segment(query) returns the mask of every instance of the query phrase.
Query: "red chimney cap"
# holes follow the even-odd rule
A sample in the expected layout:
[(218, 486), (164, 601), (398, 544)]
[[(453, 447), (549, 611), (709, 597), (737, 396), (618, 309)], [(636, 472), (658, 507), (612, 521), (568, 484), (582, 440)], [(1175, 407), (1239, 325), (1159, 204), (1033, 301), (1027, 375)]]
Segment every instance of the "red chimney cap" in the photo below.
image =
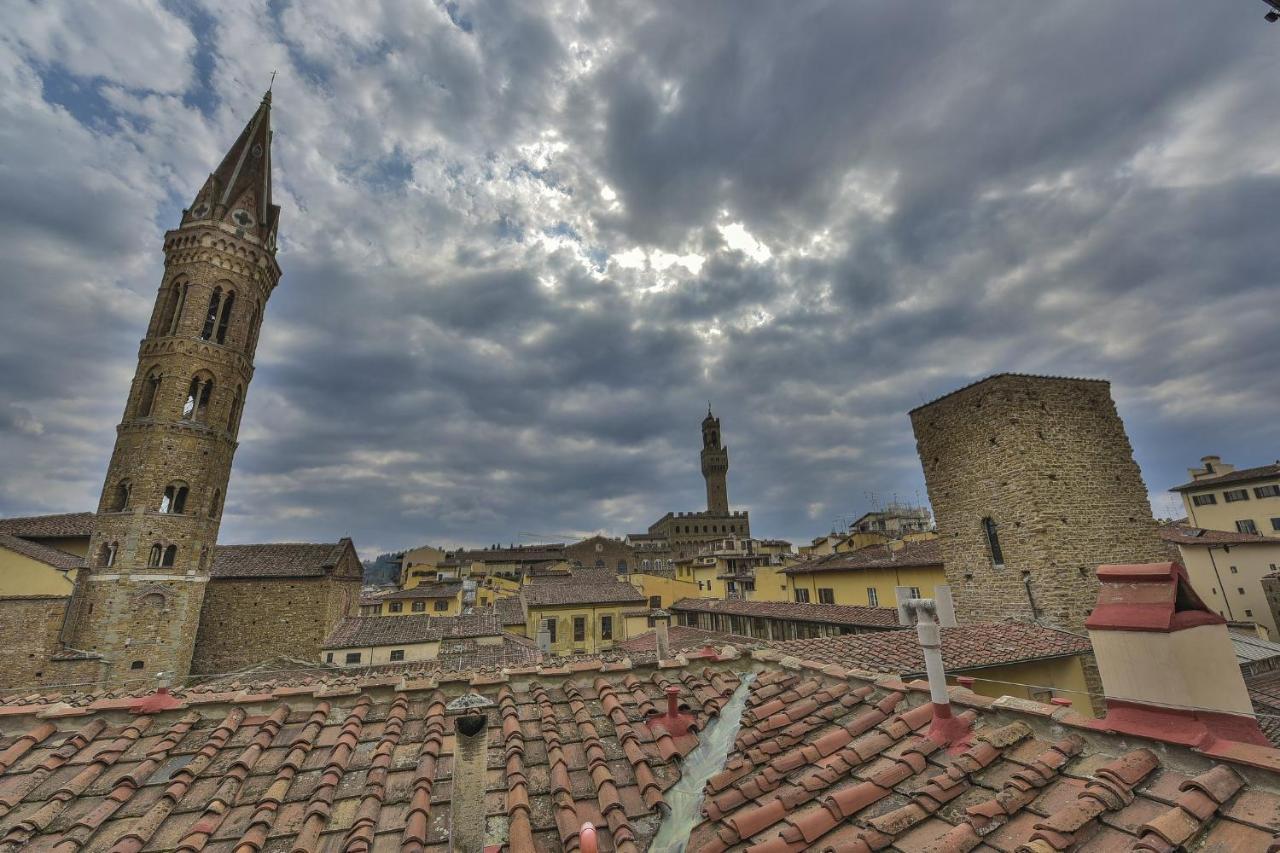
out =
[(1105, 565), (1098, 568), (1097, 576), (1101, 584), (1095, 608), (1085, 623), (1088, 629), (1097, 630), (1160, 632), (1166, 633), (1202, 625), (1225, 624), (1226, 620), (1206, 606), (1192, 588), (1185, 567), (1175, 562)]

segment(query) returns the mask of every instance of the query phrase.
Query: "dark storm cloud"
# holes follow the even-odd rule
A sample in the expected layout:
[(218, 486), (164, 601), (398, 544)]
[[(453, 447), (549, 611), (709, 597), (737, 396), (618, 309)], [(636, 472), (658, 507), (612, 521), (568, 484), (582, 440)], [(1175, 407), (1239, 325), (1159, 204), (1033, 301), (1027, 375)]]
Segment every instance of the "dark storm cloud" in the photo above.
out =
[[(215, 5), (174, 11), (140, 0), (88, 29), (59, 3), (7, 13), (0, 48), (0, 239), (6, 307), (0, 318), (0, 514), (92, 507), (161, 268), (160, 238), (247, 118), (270, 68), (277, 68), (274, 148), (285, 276), (267, 311), (223, 528), (224, 541), (353, 537), (365, 552), (417, 543), (507, 543), (524, 531), (553, 535), (640, 530), (664, 511), (701, 505), (697, 425), (710, 399), (731, 447), (730, 499), (752, 510), (757, 533), (805, 539), (891, 495), (911, 501), (923, 486), (906, 410), (983, 374), (1009, 370), (1109, 377), (1151, 489), (1159, 493), (1203, 452), (1254, 465), (1276, 457), (1276, 245), (1269, 232), (1280, 197), (1277, 119), (1257, 81), (1274, 56), (1274, 39), (1250, 7), (959, 2), (928, 10), (902, 3), (533, 4), (490, 2), (425, 5), (278, 4), (256, 17)], [(138, 57), (124, 32), (152, 34)]]

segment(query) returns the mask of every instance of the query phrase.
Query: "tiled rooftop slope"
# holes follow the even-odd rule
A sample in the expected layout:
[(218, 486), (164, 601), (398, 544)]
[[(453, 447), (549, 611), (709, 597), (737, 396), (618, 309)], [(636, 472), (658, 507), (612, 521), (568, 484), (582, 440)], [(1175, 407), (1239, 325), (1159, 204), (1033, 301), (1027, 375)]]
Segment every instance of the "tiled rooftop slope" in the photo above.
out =
[(947, 750), (925, 738), (932, 711), (925, 686), (869, 677), (859, 671), (802, 662), (765, 650), (746, 657), (726, 652), (645, 667), (597, 662), (493, 674), (344, 676), (298, 684), (266, 680), (232, 689), (177, 692), (179, 708), (147, 715), (130, 711), (137, 698), (99, 698), (81, 706), (47, 702), (0, 705), (0, 850), (77, 851), (447, 851), (457, 736), (447, 703), (471, 690), (489, 700), (484, 803), (486, 843), (510, 850), (579, 850), (578, 828), (587, 820), (598, 826), (601, 850), (644, 851), (664, 817), (664, 798), (698, 736), (673, 737), (644, 721), (663, 710), (665, 686), (676, 686), (700, 729), (710, 723), (749, 669), (756, 671), (742, 727), (727, 765), (709, 782), (704, 819), (694, 830), (688, 850), (954, 851), (1265, 850), (1280, 827), (1280, 751), (1248, 746), (1228, 762), (1153, 741), (1118, 737), (1088, 728), (1065, 709), (1019, 700), (989, 700), (956, 688), (955, 705), (975, 723), (971, 744)]

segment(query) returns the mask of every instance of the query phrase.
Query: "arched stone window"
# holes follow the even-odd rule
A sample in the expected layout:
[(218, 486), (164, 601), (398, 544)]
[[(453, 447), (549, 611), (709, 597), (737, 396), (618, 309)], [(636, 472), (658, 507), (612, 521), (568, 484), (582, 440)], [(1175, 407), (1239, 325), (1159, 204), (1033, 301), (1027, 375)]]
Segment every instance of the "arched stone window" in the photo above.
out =
[(215, 489), (209, 509), (209, 518), (217, 518), (219, 515), (221, 507), (221, 493), (220, 489)]
[(211, 294), (207, 312), (201, 334), (201, 338), (206, 341), (213, 340), (220, 344), (225, 342), (228, 327), (235, 295), (229, 288), (225, 290), (220, 286), (216, 286)]
[(165, 488), (160, 505), (160, 513), (184, 514), (189, 490), (188, 485), (177, 480)]
[(242, 404), (242, 389), (238, 385), (235, 390), (232, 402), (228, 414), (227, 431), (232, 433), (236, 432)]
[(214, 385), (213, 377), (204, 371), (196, 374), (191, 380), (186, 400), (183, 407), (182, 418), (194, 422), (204, 422), (208, 412), (208, 408)]
[(260, 303), (255, 301), (246, 338), (246, 344), (245, 349), (247, 353), (252, 354), (256, 346), (257, 340), (262, 314), (262, 309)]
[(594, 563), (594, 568), (601, 569), (605, 568), (605, 563), (603, 559), (597, 558)]
[(123, 479), (117, 484), (113, 494), (112, 501), (109, 507), (109, 511), (118, 512), (122, 512), (128, 509), (131, 492), (131, 481), (127, 479)]
[(164, 567), (173, 567), (176, 561), (177, 547), (176, 545), (169, 545), (164, 550), (160, 566)]
[(175, 282), (171, 286), (157, 331), (158, 335), (172, 335), (176, 332), (184, 306), (189, 286), (186, 282)]
[(131, 670), (140, 670), (144, 669), (144, 661), (140, 660), (133, 660), (130, 666)]
[(164, 548), (160, 543), (154, 543), (149, 552), (148, 563), (148, 567), (159, 567), (164, 553)]
[(102, 543), (99, 549), (99, 553), (97, 563), (100, 567), (110, 567), (114, 564), (118, 551), (118, 542), (111, 542), (109, 543)]
[(144, 378), (141, 389), (137, 409), (137, 417), (149, 417), (153, 411), (161, 380), (161, 375), (158, 368), (152, 368)]
[(216, 334), (216, 341), (220, 344), (225, 343), (235, 296), (234, 292), (227, 291), (223, 298), (219, 322)]

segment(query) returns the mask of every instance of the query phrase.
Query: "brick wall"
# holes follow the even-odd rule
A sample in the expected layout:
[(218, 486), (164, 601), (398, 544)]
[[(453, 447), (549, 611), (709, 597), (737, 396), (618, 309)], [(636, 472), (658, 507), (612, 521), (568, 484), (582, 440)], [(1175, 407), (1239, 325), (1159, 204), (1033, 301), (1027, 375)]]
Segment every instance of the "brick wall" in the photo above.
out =
[(627, 571), (634, 571), (637, 565), (636, 555), (634, 549), (621, 540), (596, 536), (568, 546), (564, 550), (564, 559), (572, 561), (579, 561), (582, 567), (591, 568), (595, 566), (597, 560), (602, 560), (605, 568), (616, 573), (620, 562), (625, 563)]
[(57, 646), (57, 639), (68, 597), (63, 597), (0, 598), (0, 688), (5, 690), (47, 684), (65, 684), (66, 669), (51, 665), (49, 656)]
[(356, 613), (360, 580), (341, 577), (323, 577), (232, 579), (215, 579), (209, 583), (204, 599), (192, 672), (196, 674), (235, 671), (277, 657), (286, 657), (319, 662), (322, 641), (342, 616)]
[[(983, 380), (910, 413), (940, 538), (947, 575), (962, 623), (1034, 616), (1044, 624), (1079, 631), (1097, 601), (1096, 569), (1100, 564), (1161, 561), (1168, 558), (1150, 511), (1147, 491), (1105, 381), (1002, 375)], [(994, 566), (982, 519), (992, 518), (1003, 554), (1003, 567)]]

